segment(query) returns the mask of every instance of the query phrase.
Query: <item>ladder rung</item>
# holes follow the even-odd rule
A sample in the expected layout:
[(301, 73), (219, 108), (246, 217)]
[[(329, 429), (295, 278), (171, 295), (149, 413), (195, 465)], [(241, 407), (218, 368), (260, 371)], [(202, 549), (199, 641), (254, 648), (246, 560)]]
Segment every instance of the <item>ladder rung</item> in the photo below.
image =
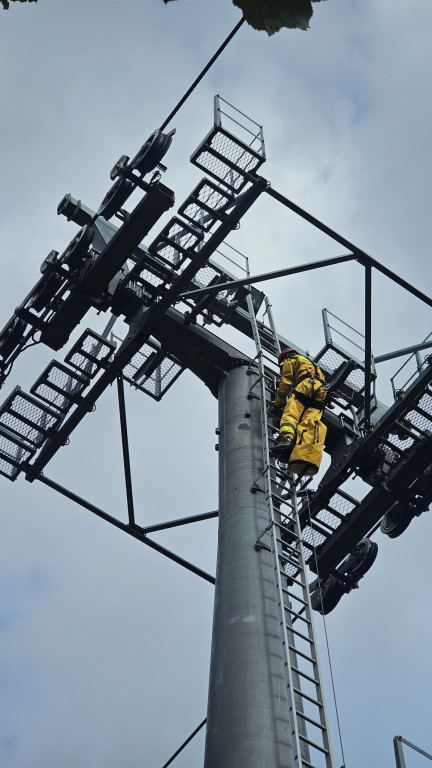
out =
[(270, 339), (261, 338), (262, 346), (266, 351), (271, 352), (275, 357), (275, 346), (273, 342), (274, 341), (268, 340)]
[[(287, 506), (293, 509), (293, 505), (287, 500), (273, 492), (274, 493), (271, 493), (272, 500), (276, 502), (278, 504)], [(275, 524), (279, 525), (281, 524), (277, 523)]]
[(293, 671), (310, 682), (317, 686), (320, 686), (320, 681), (313, 677), (308, 674), (307, 673), (292, 665), (292, 671)]
[(317, 768), (317, 767), (308, 761), (303, 758), (301, 758), (301, 764), (302, 768)]
[(289, 627), (289, 632), (290, 632), (297, 636), (301, 639), (308, 642), (308, 643), (312, 644), (313, 642), (310, 637), (307, 636), (298, 630), (293, 627)]
[(308, 602), (301, 598), (288, 590), (289, 589), (282, 588), (283, 592), (294, 599), (295, 600), (301, 603), (305, 606), (308, 606)]
[(322, 731), (326, 731), (326, 727), (320, 723), (304, 713), (299, 711), (296, 711), (297, 718), (298, 717), (300, 717), (314, 726), (318, 728)]
[(299, 739), (306, 743), (312, 747), (318, 750), (324, 754), (329, 755), (329, 750), (323, 746), (320, 745), (314, 742), (305, 736), (301, 734), (299, 734)]
[[(298, 560), (296, 561), (290, 558), (282, 553), (277, 553), (279, 560), (289, 564), (300, 570), (301, 568)], [(289, 577), (289, 575), (285, 573), (284, 574), (284, 575)]]
[(285, 521), (284, 523), (280, 522), (276, 522), (276, 524), (279, 528), (281, 530), (290, 535), (294, 537), (298, 540), (299, 538), (292, 529), (285, 524)]
[[(313, 657), (308, 655), (294, 646), (293, 646), (289, 644), (288, 645), (289, 650), (296, 654), (301, 656), (303, 658), (309, 662), (316, 665), (317, 661)], [(314, 645), (313, 641), (309, 640), (310, 645)]]
[(305, 588), (306, 584), (306, 583), (285, 573), (283, 575), (293, 583), (294, 583), (301, 587), (301, 588)]
[(275, 525), (280, 529), (280, 531), (293, 539), (294, 538), (299, 542), (300, 538), (296, 533), (294, 529), (288, 525), (294, 523), (294, 519), (288, 514), (284, 512), (281, 516), (285, 519), (283, 521), (275, 521)]
[(310, 619), (306, 618), (299, 613), (298, 613), (287, 607), (285, 607), (286, 610), (289, 614), (297, 619), (299, 619), (310, 625), (311, 623)]
[[(270, 357), (262, 352), (261, 351), (261, 355), (263, 359), (267, 360), (267, 361), (276, 365), (274, 358)], [(268, 352), (269, 350), (267, 349), (266, 351)], [(276, 375), (275, 373), (274, 375)]]
[(296, 548), (285, 542), (279, 537), (275, 537), (277, 543), (282, 545), (284, 548), (289, 550), (295, 554), (298, 555), (300, 554)]
[(292, 534), (291, 538), (291, 542), (290, 542), (283, 538), (278, 536), (275, 537), (277, 543), (281, 546), (283, 550), (287, 549), (294, 553), (298, 556), (300, 556), (300, 550), (297, 548), (300, 543), (301, 539), (293, 534)]
[(323, 705), (322, 703), (311, 696), (293, 686), (293, 692), (298, 695), (307, 700), (311, 703), (318, 707), (322, 707)]

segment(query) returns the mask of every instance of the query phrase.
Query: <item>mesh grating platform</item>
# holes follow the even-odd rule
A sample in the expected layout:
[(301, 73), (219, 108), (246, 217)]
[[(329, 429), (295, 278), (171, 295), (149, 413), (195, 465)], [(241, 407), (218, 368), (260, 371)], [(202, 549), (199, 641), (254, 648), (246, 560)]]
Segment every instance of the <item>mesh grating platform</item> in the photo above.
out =
[[(318, 511), (309, 522), (305, 523), (302, 527), (302, 538), (305, 561), (313, 566), (315, 555), (314, 550), (318, 548), (327, 541), (336, 530), (346, 521), (357, 506), (359, 502), (351, 497), (340, 489), (330, 498), (329, 502)], [(294, 564), (286, 563), (285, 570), (287, 576), (294, 578), (298, 575), (298, 570)]]
[(0, 426), (0, 474), (14, 481), (22, 469), (22, 465), (30, 459), (34, 454), (36, 449), (9, 432)]
[(124, 379), (133, 386), (149, 395), (158, 402), (178, 378), (185, 369), (180, 364), (161, 350), (157, 348), (150, 343), (146, 343), (132, 358), (123, 371)]
[(409, 428), (399, 434), (390, 433), (379, 446), (378, 450), (383, 456), (388, 464), (392, 467), (398, 464), (408, 456), (410, 449), (424, 439), (432, 437), (432, 393), (429, 387), (426, 392), (422, 394), (417, 403), (410, 407), (402, 420), (402, 425)]
[(23, 438), (33, 446), (40, 447), (42, 443), (58, 425), (61, 419), (61, 415), (23, 391), (17, 386), (2, 406), (0, 412), (0, 424), (19, 437)]
[(164, 261), (177, 269), (187, 258), (192, 259), (199, 244), (203, 238), (202, 232), (198, 231), (179, 219), (175, 215), (162, 230), (149, 247), (150, 253), (155, 254)]
[(191, 157), (191, 163), (202, 169), (213, 178), (221, 182), (229, 189), (234, 192), (239, 192), (248, 182), (248, 175), (255, 173), (265, 160), (264, 156), (254, 150), (221, 127), (216, 124)]
[(209, 231), (216, 221), (220, 221), (227, 215), (222, 211), (223, 207), (233, 199), (231, 195), (207, 179), (203, 179), (179, 208), (178, 210), (179, 214), (189, 221), (197, 225), (204, 231)]
[[(350, 359), (348, 355), (343, 354), (343, 352), (332, 345), (331, 346), (327, 345), (325, 349), (321, 351), (315, 360), (327, 375), (332, 374), (336, 371), (341, 364)], [(358, 368), (350, 373), (344, 383), (359, 394), (364, 388), (365, 377), (363, 368)]]
[(53, 407), (59, 410), (62, 414), (66, 414), (70, 408), (88, 384), (90, 379), (75, 372), (63, 365), (53, 360), (32, 387), (30, 392)]
[(115, 344), (100, 336), (88, 328), (73, 347), (65, 358), (65, 361), (88, 377), (93, 378), (106, 363), (115, 349)]
[(406, 418), (414, 428), (418, 430), (426, 436), (430, 436), (432, 433), (432, 391), (429, 389), (420, 399), (418, 403), (418, 408), (407, 413)]

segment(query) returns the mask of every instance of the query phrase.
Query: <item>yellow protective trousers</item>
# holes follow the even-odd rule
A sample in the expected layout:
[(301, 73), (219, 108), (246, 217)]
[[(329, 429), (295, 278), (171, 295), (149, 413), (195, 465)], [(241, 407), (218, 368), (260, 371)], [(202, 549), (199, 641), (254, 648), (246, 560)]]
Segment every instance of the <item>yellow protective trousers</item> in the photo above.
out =
[[(287, 400), (280, 424), (280, 436), (295, 437), (299, 422), (308, 419), (315, 421), (320, 421), (322, 414), (322, 409), (302, 403), (295, 395), (294, 390)], [(327, 391), (319, 380), (310, 378), (306, 378), (299, 382), (295, 388), (300, 394), (310, 399), (323, 403), (326, 397)]]

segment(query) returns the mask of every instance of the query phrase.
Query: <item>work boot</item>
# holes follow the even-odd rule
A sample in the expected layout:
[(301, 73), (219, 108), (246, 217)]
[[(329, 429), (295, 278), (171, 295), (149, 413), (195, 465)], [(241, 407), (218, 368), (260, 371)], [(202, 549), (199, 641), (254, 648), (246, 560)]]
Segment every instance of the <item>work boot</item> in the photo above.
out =
[(295, 444), (295, 438), (286, 436), (279, 436), (276, 440), (272, 449), (271, 448), (271, 453), (275, 455), (278, 458), (288, 458)]

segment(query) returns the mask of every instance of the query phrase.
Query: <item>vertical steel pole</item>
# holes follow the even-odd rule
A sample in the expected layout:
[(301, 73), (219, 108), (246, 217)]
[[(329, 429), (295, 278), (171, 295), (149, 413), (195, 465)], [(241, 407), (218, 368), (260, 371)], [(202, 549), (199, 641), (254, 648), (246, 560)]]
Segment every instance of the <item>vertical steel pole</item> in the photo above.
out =
[(135, 524), (131, 471), (127, 426), (123, 378), (121, 374), (117, 378), (118, 396), (122, 443), (126, 492), (128, 511), (129, 524), (131, 525)]
[(365, 267), (365, 376), (364, 399), (364, 429), (367, 434), (370, 430), (371, 406), (371, 380), (372, 350), (371, 338), (372, 332), (371, 298), (372, 290), (372, 284), (371, 267), (368, 263)]
[(285, 677), (271, 552), (266, 549), (255, 550), (256, 539), (269, 523), (265, 493), (251, 491), (251, 486), (263, 470), (260, 400), (247, 398), (257, 374), (248, 375), (246, 367), (242, 366), (230, 370), (219, 388), (220, 465), (219, 494), (219, 537), (205, 757), (203, 768), (294, 768)]
[(393, 740), (395, 755), (397, 768), (406, 768), (406, 765), (404, 757), (403, 752), (401, 737), (396, 736)]

